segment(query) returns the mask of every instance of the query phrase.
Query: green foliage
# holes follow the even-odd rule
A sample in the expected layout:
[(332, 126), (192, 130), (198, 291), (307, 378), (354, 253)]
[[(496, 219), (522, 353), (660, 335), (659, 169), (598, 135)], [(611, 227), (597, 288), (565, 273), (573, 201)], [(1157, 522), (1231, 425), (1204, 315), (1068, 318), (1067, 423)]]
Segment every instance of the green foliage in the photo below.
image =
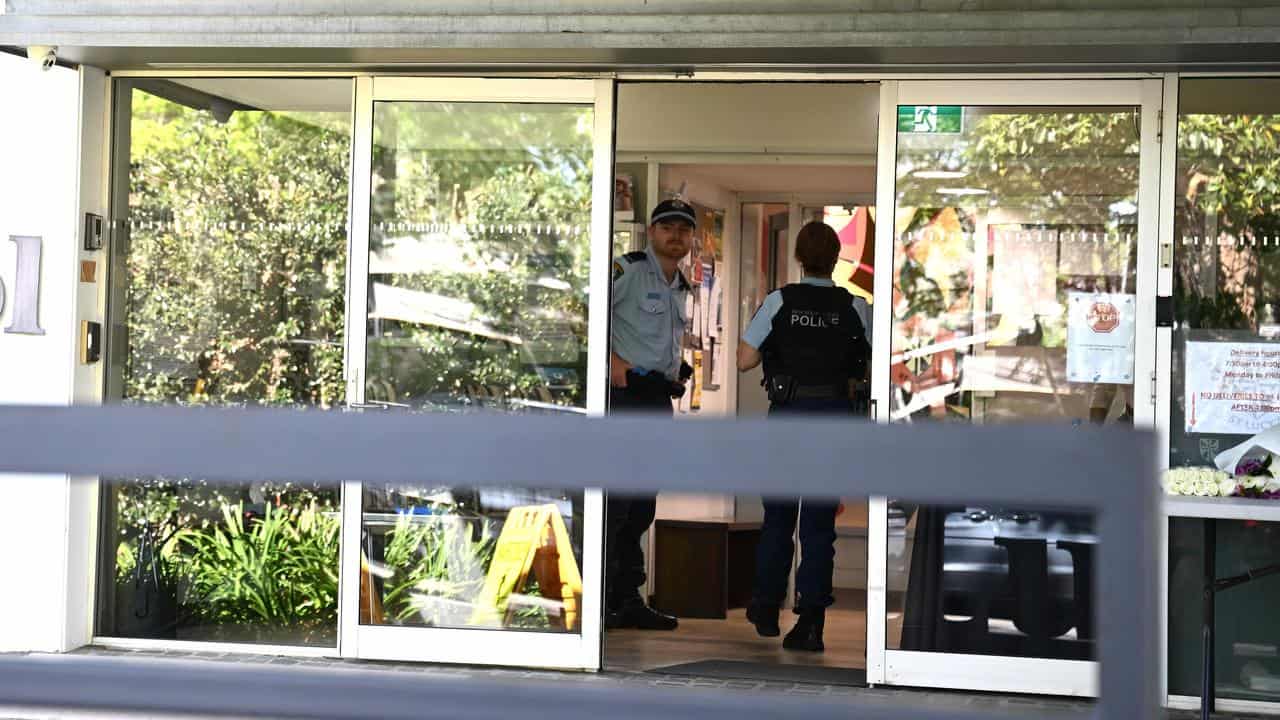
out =
[[(342, 402), (349, 133), (325, 127), (332, 116), (240, 111), (222, 125), (207, 112), (184, 107), (140, 91), (132, 92), (129, 229), (124, 282), (127, 347), (123, 371), (125, 401), (134, 402), (329, 406)], [(157, 549), (156, 567), (165, 592), (178, 594), (184, 615), (205, 623), (264, 623), (315, 628), (336, 626), (337, 521), (315, 510), (336, 503), (334, 491), (286, 484), (228, 487), (188, 478), (141, 478), (116, 482), (116, 581), (128, 583), (150, 538)], [(268, 508), (265, 519), (248, 522), (233, 510), (254, 499)]]
[[(1179, 197), (1175, 206), (1175, 241), (1181, 242), (1176, 256), (1174, 290), (1178, 319), (1190, 328), (1253, 330), (1256, 322), (1268, 322), (1263, 305), (1275, 302), (1280, 285), (1274, 247), (1254, 246), (1258, 239), (1280, 236), (1280, 115), (1197, 114), (1180, 116), (1178, 144)], [(1232, 244), (1218, 245), (1218, 237), (1226, 235)], [(1204, 241), (1188, 243), (1187, 238)]]
[(199, 621), (214, 624), (256, 625), (275, 630), (285, 629), (306, 636), (310, 633), (331, 633), (337, 621), (338, 557), (339, 521), (336, 514), (326, 513), (316, 506), (276, 509), (267, 504), (263, 517), (246, 522), (243, 505), (224, 505), (222, 524), (198, 530), (184, 530), (176, 538), (181, 550), (181, 573), (190, 584), (183, 606)]
[[(590, 237), (591, 113), (587, 108), (514, 108), (510, 105), (388, 104), (379, 107), (375, 136), (372, 252), (406, 248), (428, 249), (441, 261), (427, 271), (411, 268), (374, 275), (373, 281), (452, 303), (459, 322), (475, 330), (404, 320), (382, 320), (370, 327), (367, 390), (380, 399), (423, 405), (468, 404), (478, 396), (529, 397), (580, 406), (584, 403), (586, 312)], [(578, 384), (553, 397), (537, 395), (544, 384), (537, 372), (539, 365), (580, 369)], [(425, 224), (437, 224), (434, 231), (407, 230)]]
[(1195, 220), (1208, 214), (1216, 215), (1223, 230), (1235, 234), (1275, 235), (1280, 232), (1280, 169), (1280, 115), (1199, 114), (1179, 116), (1179, 173), (1186, 182), (1182, 210), (1189, 215), (1190, 227), (1201, 227)]
[(135, 90), (132, 109), (129, 236), (125, 317), (128, 333), (125, 381), (125, 399), (140, 402), (169, 402), (331, 405), (343, 400), (342, 349), (349, 136), (286, 114), (242, 111), (221, 125), (207, 112), (189, 109)]
[(1175, 283), (1174, 301), (1179, 320), (1190, 328), (1203, 328), (1221, 330), (1251, 330), (1249, 317), (1241, 306), (1239, 294), (1222, 291), (1203, 294), (1193, 289), (1188, 289), (1184, 283)]
[(1108, 219), (1110, 203), (1136, 196), (1140, 137), (1137, 113), (1107, 112), (995, 113), (981, 117), (973, 131), (973, 142), (964, 150), (967, 164), (983, 187), (994, 187), (996, 195), (1017, 197), (1017, 202), (1003, 204), (1035, 210), (1039, 222), (1053, 222), (1094, 223)]
[(448, 624), (433, 599), (473, 603), (480, 592), (496, 546), (496, 536), (489, 520), (470, 521), (454, 516), (429, 516), (419, 517), (403, 514), (398, 517), (394, 529), (387, 533), (383, 560), (393, 574), (384, 581), (382, 597), (384, 612), (396, 622), (418, 624)]
[[(963, 143), (939, 143), (926, 137), (910, 139), (899, 182), (903, 205), (919, 208), (908, 230), (922, 226), (937, 213), (936, 185), (909, 175), (916, 168), (964, 169), (968, 174), (962, 184), (991, 190), (990, 196), (962, 203), (976, 208), (988, 204), (1024, 210), (1036, 223), (1118, 227), (1109, 205), (1119, 199), (1137, 200), (1139, 132), (1135, 113), (1080, 111), (1047, 113), (990, 113), (977, 118)], [(1280, 235), (1280, 115), (1184, 114), (1178, 120), (1178, 163), (1177, 234), (1207, 237), (1222, 233), (1239, 238)], [(1222, 253), (1217, 249), (1182, 245), (1176, 255), (1175, 292), (1179, 320), (1194, 328), (1249, 329), (1261, 303), (1273, 297), (1280, 284), (1264, 248), (1242, 247)], [(926, 286), (920, 288), (923, 313), (936, 313), (938, 304)], [(961, 223), (969, 230), (965, 209), (959, 208)]]

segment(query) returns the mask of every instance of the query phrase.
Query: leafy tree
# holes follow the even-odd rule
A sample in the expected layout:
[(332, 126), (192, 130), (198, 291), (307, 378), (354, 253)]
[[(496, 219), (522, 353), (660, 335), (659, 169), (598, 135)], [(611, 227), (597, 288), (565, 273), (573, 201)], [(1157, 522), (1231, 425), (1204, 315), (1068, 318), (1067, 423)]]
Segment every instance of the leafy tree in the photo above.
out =
[[(370, 254), (405, 252), (435, 253), (436, 261), (426, 268), (393, 264), (371, 277), (371, 306), (376, 307), (380, 285), (405, 290), (446, 308), (452, 300), (457, 323), (452, 327), (409, 319), (370, 321), (368, 391), (373, 397), (415, 405), (453, 405), (527, 397), (581, 406), (585, 401), (586, 302), (590, 245), (591, 113), (589, 108), (554, 108), (415, 103), (378, 106), (375, 128), (375, 187)], [(573, 370), (576, 378), (553, 397), (545, 388), (548, 379), (538, 372), (549, 367)]]
[[(350, 134), (343, 115), (238, 111), (226, 122), (137, 90), (132, 99), (129, 244), (124, 271), (127, 342), (123, 371), (125, 401), (329, 407), (342, 403)], [(584, 403), (591, 160), (591, 109), (417, 104), (379, 105), (372, 198), (368, 397), (424, 405), (474, 402), (478, 394), (527, 397), (574, 405)], [(114, 482), (117, 579), (124, 584), (140, 565), (141, 538), (154, 538), (166, 580), (160, 591), (179, 593), (186, 618), (209, 623), (299, 624), (313, 640), (337, 623), (332, 595), (337, 558), (329, 516), (338, 499), (332, 488), (220, 487), (192, 478), (153, 478)], [(454, 321), (378, 314), (379, 284), (437, 310), (461, 309)], [(551, 398), (542, 372), (548, 365), (569, 369), (571, 379)], [(260, 508), (261, 519), (243, 519), (243, 507)], [(305, 548), (305, 566), (283, 550)], [(423, 262), (399, 264), (404, 253)]]
[(129, 239), (125, 317), (128, 330), (124, 399), (139, 402), (333, 405), (343, 401), (342, 373), (349, 135), (297, 116), (264, 112), (239, 112), (221, 124), (207, 112), (186, 108), (135, 90), (132, 107)]
[[(1195, 326), (1227, 328), (1247, 327), (1255, 315), (1254, 300), (1263, 285), (1280, 288), (1280, 269), (1258, 261), (1262, 255), (1277, 251), (1273, 246), (1253, 246), (1253, 239), (1280, 235), (1280, 115), (1186, 114), (1179, 116), (1175, 243), (1180, 243), (1176, 258), (1175, 284), (1180, 316)], [(993, 114), (982, 116), (971, 131), (971, 142), (958, 149), (950, 142), (941, 150), (912, 159), (915, 167), (965, 168), (970, 174), (963, 182), (993, 190), (987, 201), (1029, 209), (1037, 220), (1047, 223), (1111, 222), (1110, 202), (1130, 196), (1136, 204), (1139, 128), (1136, 113), (1078, 112)], [(1181, 242), (1184, 236), (1206, 237), (1218, 233), (1247, 240), (1247, 247), (1226, 246), (1206, 252)], [(928, 197), (937, 184), (915, 182), (904, 196), (904, 203), (925, 205), (914, 225), (918, 225), (930, 218)], [(1204, 286), (1207, 277), (1213, 277), (1212, 286)]]
[(1175, 241), (1178, 245), (1175, 269), (1175, 293), (1179, 318), (1191, 328), (1253, 329), (1258, 321), (1266, 321), (1266, 309), (1258, 306), (1275, 298), (1280, 286), (1280, 264), (1263, 259), (1275, 256), (1278, 246), (1265, 241), (1280, 236), (1280, 125), (1280, 115), (1196, 114), (1179, 116), (1177, 199), (1175, 207)]
[[(241, 111), (222, 124), (211, 115), (135, 90), (131, 99), (129, 223), (126, 263), (116, 281), (125, 283), (125, 307), (116, 310), (128, 328), (123, 371), (124, 401), (139, 403), (290, 405), (329, 406), (343, 401), (343, 345), (349, 136), (330, 115)], [(280, 580), (271, 587), (286, 592), (272, 605), (287, 613), (276, 617), (322, 628), (336, 626), (336, 605), (327, 589), (337, 570), (336, 536), (315, 509), (300, 513), (298, 507), (333, 509), (337, 502), (336, 489), (262, 483), (233, 487), (191, 478), (134, 478), (111, 483), (114, 522), (105, 530), (116, 544), (113, 576), (121, 589), (150, 581), (156, 587), (115, 594), (118, 601), (158, 594), (156, 602), (114, 613), (117, 618), (150, 608), (174, 608), (173, 595), (178, 600), (177, 616), (154, 618), (152, 626), (166, 636), (188, 621), (243, 622), (250, 616), (236, 610), (239, 597), (215, 577), (213, 556), (198, 558), (198, 548), (220, 548), (219, 539), (291, 538), (311, 551), (309, 569), (298, 566), (305, 556), (275, 552), (261, 556), (258, 570)], [(237, 509), (250, 504), (265, 515), (266, 527)], [(252, 570), (222, 563), (227, 575)], [(287, 524), (284, 536), (266, 529)]]

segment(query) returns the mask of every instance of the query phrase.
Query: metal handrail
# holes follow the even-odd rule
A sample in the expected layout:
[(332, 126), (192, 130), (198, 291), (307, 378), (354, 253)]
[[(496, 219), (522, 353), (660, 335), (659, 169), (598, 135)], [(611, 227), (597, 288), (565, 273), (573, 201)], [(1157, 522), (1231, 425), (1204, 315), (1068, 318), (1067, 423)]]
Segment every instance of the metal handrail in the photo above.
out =
[[(835, 496), (888, 495), (929, 503), (988, 503), (1096, 512), (1100, 542), (1096, 595), (1101, 696), (1093, 711), (1103, 718), (1154, 718), (1157, 711), (1157, 587), (1155, 536), (1159, 494), (1154, 467), (1154, 439), (1150, 432), (1063, 426), (882, 426), (825, 418), (673, 423), (668, 419), (639, 417), (595, 418), (472, 414), (330, 413), (315, 411), (148, 407), (8, 407), (0, 407), (0, 472), (120, 476), (182, 473), (230, 482), (274, 480), (401, 482), (430, 468), (433, 474), (511, 486)], [(422, 716), (427, 713), (496, 717), (502, 709), (550, 708), (567, 718), (685, 716), (708, 718), (794, 716), (798, 705), (790, 700), (695, 694), (663, 695), (625, 688), (552, 688), (496, 689), (479, 680), (425, 687), (422, 680), (343, 670), (238, 669), (183, 675), (176, 664), (84, 658), (0, 657), (0, 703), (125, 709), (245, 712), (243, 698), (254, 697), (252, 712), (273, 717)], [(847, 716), (849, 705), (814, 701), (803, 711), (808, 718)], [(902, 709), (860, 708), (860, 717), (903, 717)], [(951, 709), (932, 709), (915, 717), (958, 718), (970, 716)]]

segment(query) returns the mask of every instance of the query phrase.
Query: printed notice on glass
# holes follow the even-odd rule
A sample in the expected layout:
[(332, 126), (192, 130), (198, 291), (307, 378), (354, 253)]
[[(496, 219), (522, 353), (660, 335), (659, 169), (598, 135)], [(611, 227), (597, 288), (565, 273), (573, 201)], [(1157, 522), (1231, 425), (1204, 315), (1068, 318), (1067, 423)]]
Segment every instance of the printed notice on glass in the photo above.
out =
[(1186, 342), (1185, 365), (1185, 432), (1253, 435), (1280, 423), (1280, 343), (1196, 342)]
[(1067, 337), (1067, 378), (1069, 382), (1124, 384), (1133, 384), (1135, 348), (1135, 296), (1130, 294), (1073, 292), (1067, 294), (1068, 312)]

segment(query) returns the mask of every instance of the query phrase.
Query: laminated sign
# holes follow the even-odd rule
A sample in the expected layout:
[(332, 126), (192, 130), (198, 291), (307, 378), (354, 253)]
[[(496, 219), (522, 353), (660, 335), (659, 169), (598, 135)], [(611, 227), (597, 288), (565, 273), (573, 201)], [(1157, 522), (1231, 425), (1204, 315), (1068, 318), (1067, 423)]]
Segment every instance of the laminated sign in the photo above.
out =
[(1280, 343), (1214, 342), (1188, 341), (1186, 345), (1185, 362), (1185, 383), (1184, 432), (1253, 435), (1280, 423)]
[(1135, 296), (1129, 294), (1076, 292), (1068, 293), (1067, 374), (1069, 382), (1123, 384), (1133, 384), (1135, 349)]

